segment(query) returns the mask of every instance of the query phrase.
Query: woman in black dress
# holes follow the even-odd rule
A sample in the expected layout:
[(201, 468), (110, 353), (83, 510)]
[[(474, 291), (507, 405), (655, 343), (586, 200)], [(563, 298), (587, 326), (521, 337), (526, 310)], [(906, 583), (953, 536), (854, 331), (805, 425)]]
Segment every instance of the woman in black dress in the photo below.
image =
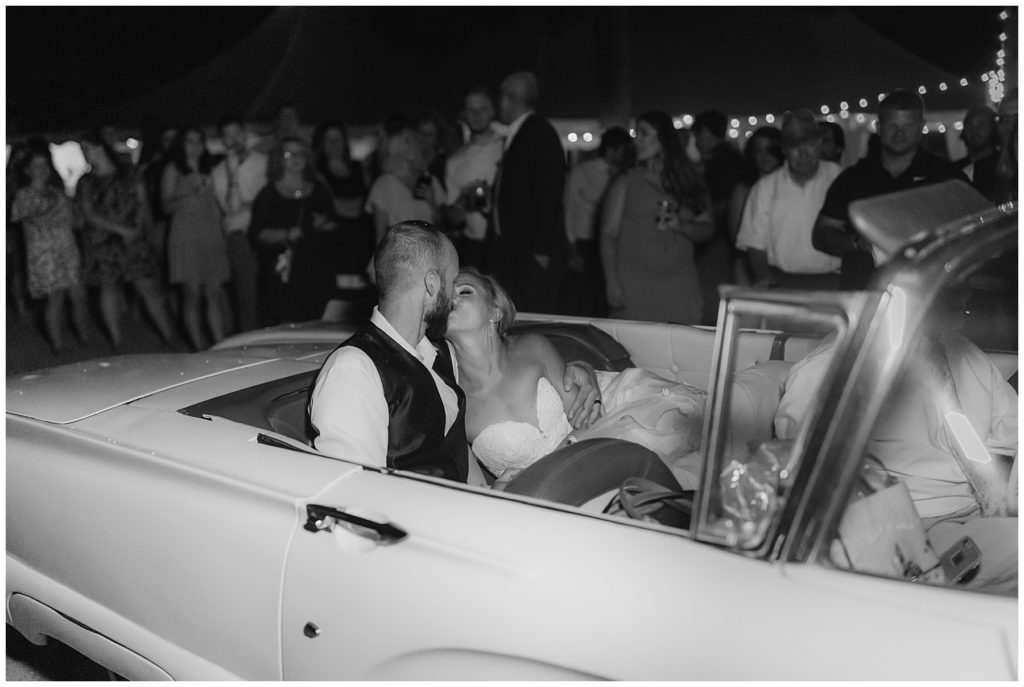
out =
[(333, 292), (337, 260), (337, 219), (330, 192), (314, 177), (308, 146), (300, 137), (286, 136), (273, 146), (268, 157), (267, 183), (254, 200), (249, 235), (258, 255), (260, 317), (262, 326), (320, 318)]
[(341, 121), (329, 121), (318, 126), (313, 135), (313, 148), (315, 171), (330, 191), (338, 223), (337, 239), (338, 251), (338, 287), (344, 291), (358, 291), (368, 287), (365, 272), (374, 248), (374, 240), (372, 219), (365, 211), (367, 186), (363, 168), (359, 162), (352, 159), (347, 130)]

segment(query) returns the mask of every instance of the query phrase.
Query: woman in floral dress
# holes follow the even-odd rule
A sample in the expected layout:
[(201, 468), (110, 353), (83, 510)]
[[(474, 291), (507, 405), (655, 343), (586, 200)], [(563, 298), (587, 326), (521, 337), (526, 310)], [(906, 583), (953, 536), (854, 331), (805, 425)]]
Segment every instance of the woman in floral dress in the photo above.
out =
[(70, 300), (73, 319), (79, 339), (88, 344), (88, 316), (84, 289), (81, 282), (81, 261), (73, 233), (73, 207), (64, 190), (63, 183), (53, 166), (50, 154), (41, 150), (35, 150), (24, 157), (18, 169), (19, 187), (15, 195), (11, 211), (12, 221), (24, 223), (28, 291), (32, 298), (45, 299), (44, 320), (45, 328), (55, 355), (62, 353), (65, 345), (63, 326), (65, 318), (65, 301)]
[(148, 232), (150, 218), (145, 190), (141, 180), (100, 138), (89, 135), (80, 140), (83, 153), (92, 170), (78, 181), (76, 199), (85, 222), (85, 283), (99, 288), (101, 316), (116, 350), (121, 344), (120, 312), (121, 296), (119, 290), (124, 282), (132, 283), (165, 343), (171, 343), (172, 329), (159, 279), (160, 269), (157, 255)]

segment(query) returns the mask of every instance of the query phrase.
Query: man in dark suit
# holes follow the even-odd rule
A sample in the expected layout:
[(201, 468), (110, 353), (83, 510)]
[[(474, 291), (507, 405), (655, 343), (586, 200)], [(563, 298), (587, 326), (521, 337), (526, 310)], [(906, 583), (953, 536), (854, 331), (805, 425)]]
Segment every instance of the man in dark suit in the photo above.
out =
[(562, 277), (568, 254), (568, 243), (564, 221), (563, 199), (565, 180), (565, 156), (557, 133), (549, 122), (533, 112), (538, 94), (537, 79), (529, 72), (518, 72), (506, 78), (501, 87), (500, 113), (502, 121), (510, 126), (496, 183), (494, 215), (492, 219), (488, 269), (494, 273), (520, 311), (557, 313)]

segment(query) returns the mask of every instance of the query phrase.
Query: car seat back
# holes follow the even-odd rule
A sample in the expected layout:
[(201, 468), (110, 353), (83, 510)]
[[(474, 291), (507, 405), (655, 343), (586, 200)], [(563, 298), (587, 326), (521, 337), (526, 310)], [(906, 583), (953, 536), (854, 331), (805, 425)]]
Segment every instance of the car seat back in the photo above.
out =
[(781, 360), (758, 363), (737, 372), (733, 375), (730, 392), (728, 436), (731, 454), (733, 449), (745, 455), (750, 441), (758, 443), (772, 439), (774, 435), (774, 417), (779, 405), (786, 379), (794, 362)]
[(590, 324), (538, 322), (514, 324), (510, 329), (509, 334), (539, 333), (544, 335), (556, 348), (566, 362), (581, 360), (588, 362), (597, 370), (618, 372), (634, 366), (625, 347), (609, 334)]

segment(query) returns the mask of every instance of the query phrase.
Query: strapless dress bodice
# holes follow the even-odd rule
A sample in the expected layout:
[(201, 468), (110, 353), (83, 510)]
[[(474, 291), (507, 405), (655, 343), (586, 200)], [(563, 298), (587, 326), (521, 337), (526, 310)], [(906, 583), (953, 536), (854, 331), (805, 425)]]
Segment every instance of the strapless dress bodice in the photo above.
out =
[(561, 397), (555, 388), (542, 376), (537, 383), (536, 405), (538, 424), (509, 420), (502, 421), (485, 427), (472, 444), (472, 451), (488, 470), (499, 477), (509, 469), (522, 469), (556, 449), (572, 430), (564, 411)]

